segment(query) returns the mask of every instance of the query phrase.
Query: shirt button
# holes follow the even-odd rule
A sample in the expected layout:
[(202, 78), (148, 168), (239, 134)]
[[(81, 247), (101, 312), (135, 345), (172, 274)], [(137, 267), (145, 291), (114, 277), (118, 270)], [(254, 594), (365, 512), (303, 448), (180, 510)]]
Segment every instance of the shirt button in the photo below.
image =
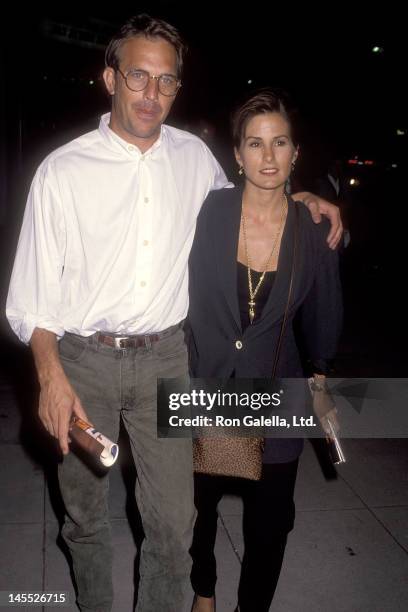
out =
[(147, 197), (145, 197), (144, 200), (145, 203), (149, 203), (149, 198)]
[(145, 157), (142, 156), (140, 159), (141, 162), (144, 162), (145, 161)]
[(146, 286), (146, 282), (144, 281), (143, 280), (140, 284), (141, 287), (145, 287)]
[(240, 340), (237, 340), (235, 343), (236, 349), (238, 350), (242, 349), (243, 344), (242, 343)]
[(135, 150), (135, 147), (131, 145), (130, 145), (127, 147), (129, 152), (131, 152)]
[(144, 240), (143, 242), (143, 246), (148, 246), (149, 245), (149, 241), (148, 240)]

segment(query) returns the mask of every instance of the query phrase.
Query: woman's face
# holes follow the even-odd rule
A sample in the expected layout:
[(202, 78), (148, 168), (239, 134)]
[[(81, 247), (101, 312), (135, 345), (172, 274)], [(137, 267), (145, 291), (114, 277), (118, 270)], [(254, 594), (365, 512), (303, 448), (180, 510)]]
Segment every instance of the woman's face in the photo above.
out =
[(289, 176), (292, 163), (297, 159), (298, 151), (291, 140), (290, 127), (283, 115), (278, 112), (258, 114), (251, 118), (246, 127), (239, 149), (235, 149), (235, 156), (239, 165), (243, 167), (246, 180), (261, 189), (275, 189), (285, 184)]

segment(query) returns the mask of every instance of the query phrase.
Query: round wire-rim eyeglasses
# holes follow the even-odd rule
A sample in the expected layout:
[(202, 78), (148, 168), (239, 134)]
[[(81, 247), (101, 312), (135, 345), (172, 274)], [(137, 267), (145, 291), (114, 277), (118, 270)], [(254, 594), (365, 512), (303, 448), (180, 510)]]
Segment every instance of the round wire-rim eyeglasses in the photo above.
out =
[[(156, 80), (158, 84), (158, 88), (160, 93), (165, 96), (175, 96), (181, 85), (181, 81), (174, 76), (170, 74), (152, 75), (147, 71), (141, 69), (135, 70), (131, 70), (124, 74), (118, 67), (117, 70), (121, 75), (125, 81), (127, 88), (134, 92), (141, 91), (147, 88), (150, 79)], [(140, 87), (130, 86), (129, 83), (129, 77), (135, 77), (136, 73), (142, 76)], [(169, 86), (175, 89), (173, 91), (166, 90), (166, 83), (165, 79), (169, 79), (168, 87)]]

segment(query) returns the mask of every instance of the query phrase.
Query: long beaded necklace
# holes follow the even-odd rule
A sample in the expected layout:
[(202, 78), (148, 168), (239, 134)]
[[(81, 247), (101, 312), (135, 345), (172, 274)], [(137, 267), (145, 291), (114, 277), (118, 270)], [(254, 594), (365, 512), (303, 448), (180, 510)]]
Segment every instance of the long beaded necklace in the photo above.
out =
[(249, 316), (250, 324), (253, 323), (255, 316), (255, 309), (256, 305), (255, 298), (264, 279), (266, 272), (275, 250), (282, 230), (285, 217), (285, 213), (288, 205), (286, 195), (284, 193), (282, 201), (282, 206), (280, 224), (269, 256), (266, 262), (262, 273), (254, 290), (253, 286), (251, 272), (251, 264), (248, 249), (246, 231), (246, 222), (244, 212), (241, 213), (241, 219), (245, 253), (247, 262), (248, 284), (250, 298), (248, 302), (249, 310)]

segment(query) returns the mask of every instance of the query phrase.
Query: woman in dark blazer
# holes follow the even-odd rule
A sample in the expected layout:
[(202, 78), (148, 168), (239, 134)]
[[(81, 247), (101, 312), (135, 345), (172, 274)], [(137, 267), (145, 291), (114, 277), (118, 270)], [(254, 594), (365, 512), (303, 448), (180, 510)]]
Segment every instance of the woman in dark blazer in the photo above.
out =
[[(341, 324), (342, 311), (337, 252), (326, 245), (328, 226), (314, 224), (307, 209), (285, 194), (285, 186), (298, 154), (298, 147), (289, 105), (280, 94), (268, 90), (255, 95), (236, 111), (233, 122), (235, 156), (245, 180), (243, 188), (224, 189), (210, 193), (200, 212), (190, 260), (189, 292), (190, 296), (189, 324), (191, 329), (190, 348), (191, 373), (194, 377), (235, 378), (270, 378), (288, 295), (294, 250), (295, 228), (297, 223), (297, 250), (292, 294), (276, 372), (277, 377), (300, 377), (304, 376), (293, 326), (295, 314), (299, 320), (303, 346), (312, 363), (315, 376), (324, 380), (329, 360), (334, 357)], [(243, 528), (245, 548), (238, 594), (238, 609), (242, 612), (268, 612), (281, 568), (288, 533), (293, 528), (294, 514), (293, 494), (302, 439), (266, 439), (262, 477), (259, 482), (200, 474), (195, 474), (195, 500), (198, 513), (191, 552), (193, 559), (192, 582), (195, 593), (193, 612), (213, 611), (216, 576), (214, 549), (217, 525), (217, 504), (234, 479), (244, 502)], [(303, 414), (303, 404), (296, 412)]]

